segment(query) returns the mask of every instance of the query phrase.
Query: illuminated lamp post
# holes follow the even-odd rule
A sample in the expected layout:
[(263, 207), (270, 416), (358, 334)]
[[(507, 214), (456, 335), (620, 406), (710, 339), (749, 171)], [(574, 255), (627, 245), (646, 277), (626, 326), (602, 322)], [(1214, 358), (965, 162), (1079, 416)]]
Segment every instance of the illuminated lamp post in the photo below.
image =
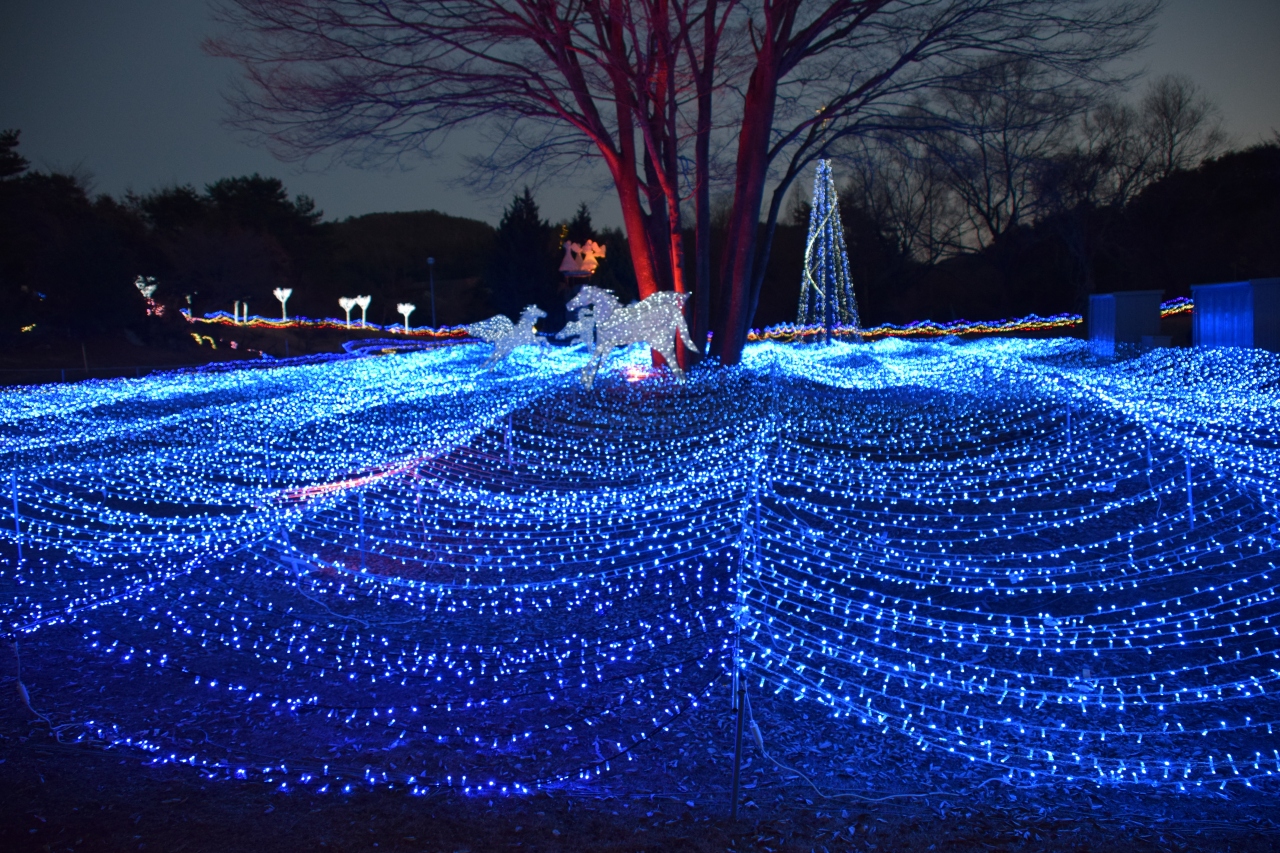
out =
[(356, 305), (360, 307), (362, 313), (361, 318), (361, 325), (363, 328), (366, 324), (367, 309), (371, 302), (371, 295), (364, 295), (362, 296), (355, 297), (354, 301)]
[(281, 302), (282, 308), (282, 321), (287, 321), (287, 312), (286, 308), (288, 299), (292, 293), (292, 288), (276, 288), (273, 292), (277, 299)]
[(399, 303), (396, 310), (404, 316), (404, 328), (406, 335), (409, 331), (409, 316), (417, 307), (411, 303)]
[(350, 315), (352, 308), (356, 306), (357, 302), (357, 299), (352, 297), (340, 297), (338, 301), (341, 308), (345, 311), (346, 317), (346, 326), (350, 328)]

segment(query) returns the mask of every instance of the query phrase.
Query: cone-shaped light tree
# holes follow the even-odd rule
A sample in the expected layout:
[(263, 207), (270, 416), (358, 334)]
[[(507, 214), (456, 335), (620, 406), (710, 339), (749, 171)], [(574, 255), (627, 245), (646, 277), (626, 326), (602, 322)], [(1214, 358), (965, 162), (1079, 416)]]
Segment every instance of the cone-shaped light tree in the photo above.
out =
[(837, 193), (829, 160), (819, 160), (816, 169), (797, 321), (801, 325), (821, 324), (824, 330), (824, 339), (829, 342), (834, 329), (838, 327), (859, 328), (860, 324), (856, 299), (850, 273), (843, 226), (840, 217)]

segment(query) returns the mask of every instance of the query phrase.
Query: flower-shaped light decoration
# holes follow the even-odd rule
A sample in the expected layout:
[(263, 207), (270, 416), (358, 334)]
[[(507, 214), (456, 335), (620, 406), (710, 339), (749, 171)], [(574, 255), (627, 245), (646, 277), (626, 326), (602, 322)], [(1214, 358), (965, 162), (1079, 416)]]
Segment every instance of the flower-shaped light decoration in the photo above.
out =
[(362, 313), (361, 320), (362, 327), (366, 325), (366, 321), (367, 309), (371, 302), (371, 295), (364, 295), (362, 296), (355, 297), (354, 301), (357, 306), (360, 307)]
[(416, 305), (409, 303), (399, 303), (397, 306), (397, 311), (404, 316), (405, 333), (409, 332), (409, 315), (416, 309)]
[(357, 303), (357, 298), (353, 297), (340, 297), (338, 301), (340, 306), (344, 311), (346, 315), (346, 324), (348, 328), (350, 325), (350, 313), (353, 307), (355, 307)]
[(288, 299), (292, 293), (292, 288), (276, 288), (273, 292), (277, 299), (281, 302), (282, 308), (282, 320), (287, 322), (287, 312), (286, 308)]

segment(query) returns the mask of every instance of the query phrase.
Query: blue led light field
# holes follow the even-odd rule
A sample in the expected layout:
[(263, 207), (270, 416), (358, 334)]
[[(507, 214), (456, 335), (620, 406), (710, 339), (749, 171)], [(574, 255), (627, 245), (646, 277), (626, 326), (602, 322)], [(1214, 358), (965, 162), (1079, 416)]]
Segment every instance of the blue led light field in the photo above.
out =
[(1280, 645), (1275, 570), (1280, 541), (1280, 357), (1245, 350), (1163, 350), (1115, 364), (1093, 362), (1080, 341), (989, 340), (749, 347), (742, 368), (697, 372), (683, 385), (651, 370), (641, 349), (614, 360), (589, 391), (579, 384), (582, 350), (524, 348), (493, 372), (481, 371), (488, 347), (469, 346), (300, 366), (20, 389), (0, 393), (5, 464), (0, 583), (4, 630), (18, 641), (32, 704), (69, 740), (133, 749), (220, 775), (329, 789), (373, 782), (520, 792), (656, 759), (646, 740), (703, 713), (727, 714), (734, 671), (746, 686), (895, 745), (906, 763), (921, 753), (1014, 779), (1153, 784), (1178, 789), (1276, 779)]

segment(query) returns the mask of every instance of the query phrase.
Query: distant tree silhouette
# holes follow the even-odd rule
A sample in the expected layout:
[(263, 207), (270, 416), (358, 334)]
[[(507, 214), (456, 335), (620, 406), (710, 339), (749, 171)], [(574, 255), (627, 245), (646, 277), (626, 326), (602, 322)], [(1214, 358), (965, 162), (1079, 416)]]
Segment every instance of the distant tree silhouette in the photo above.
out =
[(567, 224), (565, 236), (565, 240), (581, 244), (588, 240), (595, 239), (597, 235), (592, 226), (590, 210), (585, 202), (579, 205), (574, 216)]
[(432, 211), (369, 214), (326, 225), (323, 232), (330, 246), (332, 265), (318, 282), (319, 314), (327, 316), (335, 310), (339, 296), (367, 293), (374, 297), (369, 316), (375, 322), (393, 321), (395, 304), (408, 300), (420, 306), (430, 305), (428, 258), (433, 258), (438, 320), (441, 324), (456, 325), (484, 319), (492, 314), (482, 279), (494, 254), (495, 229), (487, 223)]
[(267, 309), (272, 290), (279, 286), (296, 288), (301, 297), (294, 305), (307, 312), (318, 307), (308, 292), (325, 272), (327, 256), (319, 228), (322, 215), (310, 198), (300, 194), (291, 200), (281, 180), (255, 175), (222, 179), (208, 185), (202, 194), (190, 185), (172, 186), (141, 196), (129, 196), (129, 202), (153, 229), (155, 242), (163, 258), (163, 268), (157, 271), (163, 297), (184, 300), (189, 295), (193, 297), (192, 307), (199, 311), (229, 310), (238, 299)]
[(494, 309), (517, 321), (525, 305), (536, 304), (549, 314), (546, 321), (548, 329), (563, 324), (564, 306), (557, 289), (558, 263), (556, 232), (542, 217), (529, 187), (525, 187), (522, 193), (514, 197), (504, 214), (496, 231), (493, 257), (485, 276)]
[(5, 301), (5, 314), (0, 323), (0, 337), (16, 338), (21, 328), (31, 328), (34, 335), (53, 334), (82, 338), (93, 332), (139, 324), (144, 320), (143, 303), (132, 283), (145, 252), (145, 230), (129, 210), (108, 197), (90, 200), (83, 183), (72, 176), (28, 170), (25, 158), (17, 153), (19, 131), (6, 131), (0, 139), (0, 241), (0, 297)]
[(17, 152), (20, 134), (19, 130), (0, 131), (0, 180), (9, 178), (22, 174), (29, 166), (29, 162)]

